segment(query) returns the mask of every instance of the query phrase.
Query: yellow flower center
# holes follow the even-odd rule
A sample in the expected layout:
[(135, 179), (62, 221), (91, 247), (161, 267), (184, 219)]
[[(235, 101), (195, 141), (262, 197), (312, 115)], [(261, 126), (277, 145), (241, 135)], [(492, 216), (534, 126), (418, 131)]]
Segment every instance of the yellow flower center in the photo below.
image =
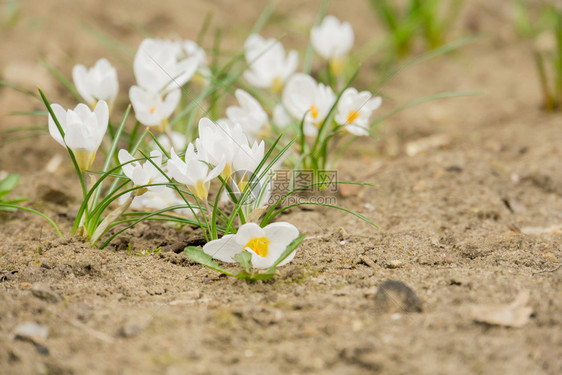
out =
[(274, 93), (279, 93), (281, 92), (283, 88), (283, 84), (282, 80), (278, 77), (276, 77), (273, 82), (271, 88)]
[(149, 111), (151, 113), (149, 114), (154, 114), (154, 113), (156, 109), (155, 107), (151, 107)]
[(95, 151), (94, 153), (90, 153), (89, 151), (81, 149), (76, 149), (78, 150), (73, 150), (74, 155), (79, 168), (82, 171), (84, 171), (90, 168), (90, 167), (93, 163), (95, 156)]
[(206, 201), (208, 196), (208, 190), (205, 186), (203, 182), (203, 180), (201, 180), (197, 182), (195, 186), (190, 186), (188, 187), (191, 192), (199, 199), (203, 201)]
[(252, 249), (255, 253), (262, 257), (266, 257), (268, 253), (268, 246), (270, 242), (266, 237), (258, 237), (260, 238), (256, 238), (252, 239), (246, 244), (244, 248), (248, 248)]
[(167, 119), (163, 119), (161, 123), (155, 127), (156, 129), (157, 130), (163, 133), (166, 129), (168, 124), (168, 120)]
[(231, 177), (232, 171), (232, 167), (230, 163), (227, 163), (225, 166), (225, 167), (221, 173), (221, 177), (226, 180)]
[(333, 75), (337, 75), (342, 71), (344, 64), (344, 62), (339, 58), (334, 58), (330, 59), (329, 65), (331, 72)]
[(318, 111), (319, 112), (317, 107), (313, 105), (311, 105), (310, 108), (310, 112), (313, 118), (316, 119), (318, 115)]
[(237, 183), (237, 185), (239, 189), (240, 192), (243, 192), (246, 188), (249, 182), (249, 177), (245, 172), (243, 175)]
[(357, 111), (353, 111), (349, 113), (347, 121), (348, 124), (352, 124), (357, 118), (359, 116), (359, 112)]

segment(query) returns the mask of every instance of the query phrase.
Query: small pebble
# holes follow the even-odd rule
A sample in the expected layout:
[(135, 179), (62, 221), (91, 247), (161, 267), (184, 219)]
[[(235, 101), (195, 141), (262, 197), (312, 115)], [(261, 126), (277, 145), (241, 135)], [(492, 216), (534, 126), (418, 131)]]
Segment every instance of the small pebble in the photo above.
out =
[(39, 283), (34, 283), (31, 289), (32, 295), (47, 302), (52, 303), (57, 303), (61, 301), (62, 297), (58, 294), (53, 291), (47, 286), (43, 284)]
[(125, 324), (121, 329), (120, 333), (122, 337), (128, 338), (133, 337), (139, 334), (144, 328), (144, 326), (140, 324), (130, 323), (129, 324)]
[(386, 268), (393, 269), (401, 268), (404, 264), (404, 262), (400, 260), (391, 260), (386, 263)]
[(414, 293), (412, 289), (402, 282), (395, 280), (385, 280), (379, 287), (377, 293), (374, 298), (375, 307), (379, 313), (394, 313), (417, 312), (422, 312), (422, 303), (418, 296)]
[(18, 325), (15, 329), (14, 334), (14, 338), (18, 340), (26, 341), (31, 342), (36, 344), (43, 343), (47, 339), (49, 331), (48, 327), (38, 324), (34, 322), (25, 322)]

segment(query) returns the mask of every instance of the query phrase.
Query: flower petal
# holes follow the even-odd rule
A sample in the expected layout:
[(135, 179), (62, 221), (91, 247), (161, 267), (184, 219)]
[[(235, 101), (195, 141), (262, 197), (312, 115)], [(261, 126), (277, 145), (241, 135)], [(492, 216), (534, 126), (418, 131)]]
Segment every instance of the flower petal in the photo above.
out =
[(254, 223), (246, 223), (239, 228), (236, 237), (236, 242), (240, 245), (245, 246), (251, 239), (256, 238), (265, 237), (265, 231), (258, 224)]
[(260, 256), (252, 250), (248, 248), (245, 250), (252, 254), (251, 262), (253, 267), (259, 269), (266, 269), (272, 266), (275, 261), (275, 259), (271, 259), (270, 257), (262, 257)]
[(77, 90), (84, 100), (90, 105), (94, 104), (95, 100), (91, 93), (91, 87), (88, 87), (87, 77), (88, 73), (87, 68), (83, 65), (79, 64), (74, 67), (72, 73), (74, 84)]
[[(63, 138), (53, 118), (49, 114), (48, 122), (50, 135), (60, 144), (65, 147), (66, 146), (64, 142)], [(58, 121), (64, 132), (66, 123), (66, 112), (63, 107), (58, 104), (51, 104), (51, 109), (53, 110), (54, 114)]]
[(214, 258), (228, 263), (235, 263), (234, 256), (242, 251), (243, 251), (243, 247), (237, 243), (236, 239), (236, 235), (225, 235), (220, 239), (211, 241), (204, 245), (203, 251)]

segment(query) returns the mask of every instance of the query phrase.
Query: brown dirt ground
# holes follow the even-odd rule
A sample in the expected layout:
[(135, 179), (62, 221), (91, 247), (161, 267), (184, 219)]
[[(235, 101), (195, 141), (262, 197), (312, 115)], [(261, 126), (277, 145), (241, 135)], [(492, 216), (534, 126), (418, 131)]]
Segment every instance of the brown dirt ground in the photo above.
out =
[[(293, 262), (281, 269), (273, 282), (252, 284), (220, 276), (168, 250), (194, 236), (190, 228), (179, 230), (166, 225), (142, 224), (104, 251), (93, 249), (76, 237), (59, 238), (42, 219), (23, 212), (0, 215), (0, 372), (4, 374), (135, 374), (139, 373), (192, 374), (369, 374), (557, 374), (562, 372), (562, 250), (562, 117), (543, 113), (539, 107), (539, 93), (529, 46), (517, 38), (510, 25), (508, 2), (469, 1), (459, 24), (459, 34), (469, 30), (485, 33), (479, 41), (455, 54), (404, 71), (386, 87), (385, 111), (410, 99), (442, 91), (476, 89), (485, 91), (481, 96), (428, 103), (386, 121), (377, 141), (361, 141), (339, 164), (340, 177), (379, 184), (379, 188), (365, 188), (346, 197), (338, 196), (338, 203), (371, 217), (382, 229), (377, 230), (349, 216), (328, 210), (294, 210), (284, 217), (309, 234)], [(135, 49), (147, 29), (152, 35), (194, 38), (208, 9), (215, 11), (214, 26), (222, 26), (227, 44), (237, 49), (265, 3), (261, 1), (105, 1), (63, 1), (22, 1), (22, 18), (14, 28), (2, 30), (0, 64), (4, 77), (34, 88), (38, 84), (64, 105), (74, 105), (61, 87), (41, 69), (36, 60), (43, 55), (68, 75), (74, 63), (92, 64), (100, 56), (115, 56), (83, 29), (87, 23)], [(47, 135), (4, 145), (0, 153), (0, 169), (23, 174), (18, 194), (30, 197), (29, 205), (52, 216), (68, 233), (80, 194), (67, 159), (53, 176), (43, 169), (52, 156), (64, 153)], [(533, 316), (521, 329), (475, 323), (469, 314), (470, 304), (510, 303), (522, 291), (529, 292)], [(272, 37), (288, 31), (286, 45), (302, 46), (306, 38), (300, 32), (312, 21), (319, 1), (284, 0), (279, 3), (280, 12), (295, 18), (280, 18), (265, 30)], [(372, 300), (380, 284), (387, 279), (402, 280), (422, 299), (422, 313), (380, 314)], [(334, 1), (329, 11), (354, 24), (360, 45), (380, 33), (364, 1)], [(49, 337), (40, 346), (13, 338), (14, 327), (27, 320), (50, 327)], [(41, 109), (40, 104), (12, 91), (0, 89), (0, 109), (3, 114), (15, 109)], [(410, 157), (404, 152), (407, 143), (439, 133), (449, 138), (447, 144)], [(35, 282), (48, 286), (63, 299), (57, 304), (34, 296), (30, 289)], [(45, 119), (2, 116), (0, 128), (45, 123)], [(126, 61), (119, 66), (122, 94), (133, 81)], [(123, 249), (130, 243), (134, 253), (163, 246), (162, 253), (135, 257)], [(366, 63), (361, 81), (368, 82), (373, 72)]]

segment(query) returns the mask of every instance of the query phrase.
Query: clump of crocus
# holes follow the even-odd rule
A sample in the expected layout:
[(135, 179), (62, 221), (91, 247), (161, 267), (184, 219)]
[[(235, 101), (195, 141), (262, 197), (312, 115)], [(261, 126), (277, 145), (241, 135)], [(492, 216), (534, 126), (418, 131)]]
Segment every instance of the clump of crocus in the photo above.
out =
[(66, 110), (61, 106), (57, 104), (52, 104), (51, 107), (58, 122), (61, 128), (59, 129), (54, 118), (50, 115), (48, 121), (50, 134), (60, 145), (70, 148), (74, 155), (80, 171), (85, 171), (92, 165), (97, 151), (102, 141), (108, 126), (109, 116), (109, 109), (107, 103), (103, 100), (99, 100), (92, 112), (86, 104), (79, 104), (72, 110), (70, 109)]

